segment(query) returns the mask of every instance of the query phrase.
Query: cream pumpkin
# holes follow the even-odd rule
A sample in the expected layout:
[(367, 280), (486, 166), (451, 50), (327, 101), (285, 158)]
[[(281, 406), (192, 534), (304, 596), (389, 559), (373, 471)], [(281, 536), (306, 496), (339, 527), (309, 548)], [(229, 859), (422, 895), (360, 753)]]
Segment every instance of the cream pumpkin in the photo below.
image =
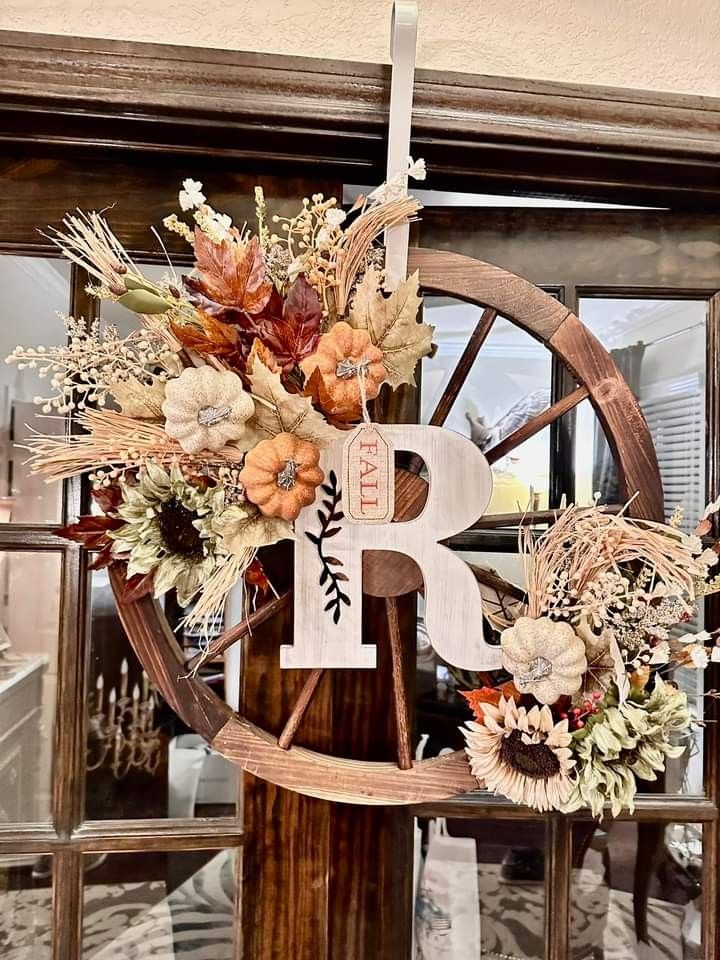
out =
[(168, 435), (177, 440), (186, 454), (197, 455), (204, 450), (215, 451), (222, 449), (228, 442), (240, 439), (247, 431), (246, 423), (254, 413), (254, 404), (252, 398), (245, 390), (239, 377), (231, 371), (220, 371), (208, 365), (186, 368), (180, 376), (167, 382), (162, 410), (166, 418), (165, 429)]
[(503, 667), (512, 674), (515, 686), (521, 693), (530, 694), (543, 704), (553, 704), (563, 695), (571, 696), (580, 689), (587, 666), (584, 642), (575, 632), (570, 624), (545, 617), (535, 619), (520, 616), (511, 627), (504, 630), (501, 637)]

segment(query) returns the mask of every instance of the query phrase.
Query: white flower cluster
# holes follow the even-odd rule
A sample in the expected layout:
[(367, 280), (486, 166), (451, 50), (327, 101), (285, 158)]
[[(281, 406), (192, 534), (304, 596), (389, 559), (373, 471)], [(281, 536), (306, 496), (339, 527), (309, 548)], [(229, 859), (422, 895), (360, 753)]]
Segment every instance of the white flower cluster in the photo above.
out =
[[(229, 237), (232, 226), (232, 220), (229, 215), (216, 212), (206, 201), (206, 195), (202, 192), (203, 184), (199, 181), (189, 178), (184, 180), (178, 196), (180, 208), (185, 212), (192, 210), (194, 219), (198, 227), (214, 242), (219, 244)], [(163, 223), (166, 228), (183, 236), (188, 242), (193, 243), (193, 234), (189, 227), (173, 214), (164, 219)]]
[(63, 414), (76, 409), (84, 410), (89, 402), (104, 406), (113, 385), (133, 378), (148, 385), (158, 379), (165, 380), (174, 357), (165, 344), (156, 338), (148, 331), (137, 331), (125, 338), (120, 338), (114, 324), (102, 327), (98, 319), (88, 325), (86, 321), (69, 316), (62, 318), (67, 332), (67, 343), (62, 346), (28, 348), (17, 346), (5, 361), (10, 364), (15, 363), (20, 370), (27, 368), (36, 369), (40, 378), (48, 378), (53, 391), (49, 396), (35, 396), (34, 403), (41, 406), (44, 413), (49, 413), (53, 410)]

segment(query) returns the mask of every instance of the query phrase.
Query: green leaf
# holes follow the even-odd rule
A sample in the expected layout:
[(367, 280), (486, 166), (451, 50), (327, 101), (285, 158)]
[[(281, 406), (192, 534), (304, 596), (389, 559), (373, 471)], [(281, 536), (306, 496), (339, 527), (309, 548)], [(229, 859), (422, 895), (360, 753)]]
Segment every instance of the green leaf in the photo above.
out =
[(143, 289), (139, 289), (129, 291), (118, 298), (117, 302), (126, 308), (140, 315), (152, 315), (165, 313), (169, 310), (170, 304), (160, 297), (150, 291)]

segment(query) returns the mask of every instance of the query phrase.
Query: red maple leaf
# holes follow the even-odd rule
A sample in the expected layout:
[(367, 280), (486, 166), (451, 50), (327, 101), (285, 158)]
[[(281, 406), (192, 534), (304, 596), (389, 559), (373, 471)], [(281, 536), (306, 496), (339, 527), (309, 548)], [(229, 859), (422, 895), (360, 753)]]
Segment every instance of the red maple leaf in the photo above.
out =
[(233, 237), (228, 237), (217, 244), (197, 227), (195, 231), (194, 247), (196, 259), (195, 266), (200, 276), (193, 278), (186, 278), (185, 283), (212, 302), (252, 315), (260, 313), (266, 305), (274, 288), (272, 283), (267, 277), (267, 270), (258, 238), (254, 237), (245, 245), (240, 243)]
[(272, 588), (261, 561), (255, 558), (246, 569), (244, 576), (245, 581), (248, 585), (257, 587), (264, 596)]
[(291, 285), (284, 301), (276, 291), (271, 295), (263, 312), (255, 319), (259, 337), (265, 345), (269, 347), (281, 367), (286, 372), (299, 364), (302, 359), (314, 351), (320, 336), (320, 329), (322, 318), (322, 304), (316, 291), (301, 273)]
[(130, 603), (152, 593), (153, 591), (153, 571), (145, 574), (138, 573), (123, 581), (120, 593), (120, 600), (125, 603)]
[(81, 544), (88, 550), (102, 549), (111, 542), (111, 538), (107, 535), (110, 531), (115, 530), (124, 525), (124, 521), (118, 518), (106, 516), (84, 515), (79, 517), (77, 522), (66, 526), (56, 531), (56, 535)]
[(118, 484), (112, 484), (106, 487), (91, 488), (91, 496), (105, 514), (113, 513), (120, 505), (122, 501), (122, 493)]

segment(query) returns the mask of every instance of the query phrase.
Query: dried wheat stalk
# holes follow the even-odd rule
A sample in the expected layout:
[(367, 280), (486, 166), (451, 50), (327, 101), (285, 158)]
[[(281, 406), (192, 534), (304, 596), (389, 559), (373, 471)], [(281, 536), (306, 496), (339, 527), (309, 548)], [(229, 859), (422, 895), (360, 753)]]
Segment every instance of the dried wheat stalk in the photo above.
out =
[(405, 196), (378, 204), (368, 206), (355, 220), (345, 233), (341, 247), (337, 255), (335, 274), (335, 296), (338, 316), (343, 316), (347, 309), (350, 293), (358, 274), (364, 267), (367, 255), (374, 241), (387, 229), (407, 222), (422, 208), (421, 203), (413, 197)]
[[(556, 603), (560, 592), (578, 597), (605, 572), (621, 573), (635, 563), (649, 572), (649, 582), (660, 582), (691, 599), (694, 595), (695, 581), (705, 576), (705, 566), (691, 553), (683, 533), (666, 525), (609, 514), (598, 508), (570, 507), (558, 516), (557, 520), (539, 540), (535, 541), (529, 528), (522, 528), (520, 533), (521, 549), (525, 558), (528, 589), (528, 614), (532, 617), (542, 616)], [(566, 586), (559, 584), (558, 577), (561, 572), (567, 574)], [(576, 611), (574, 606), (558, 607), (568, 613)]]
[[(61, 438), (39, 434), (31, 438), (25, 448), (31, 451), (29, 462), (32, 472), (45, 474), (49, 481), (60, 480), (103, 467), (121, 467), (138, 465), (151, 458), (163, 463), (174, 461), (190, 464), (196, 463), (198, 458), (185, 453), (177, 442), (168, 437), (161, 423), (136, 419), (115, 411), (101, 409), (84, 411), (76, 420), (88, 432)], [(227, 446), (213, 454), (213, 461), (222, 463), (237, 462), (243, 456), (237, 447)]]

